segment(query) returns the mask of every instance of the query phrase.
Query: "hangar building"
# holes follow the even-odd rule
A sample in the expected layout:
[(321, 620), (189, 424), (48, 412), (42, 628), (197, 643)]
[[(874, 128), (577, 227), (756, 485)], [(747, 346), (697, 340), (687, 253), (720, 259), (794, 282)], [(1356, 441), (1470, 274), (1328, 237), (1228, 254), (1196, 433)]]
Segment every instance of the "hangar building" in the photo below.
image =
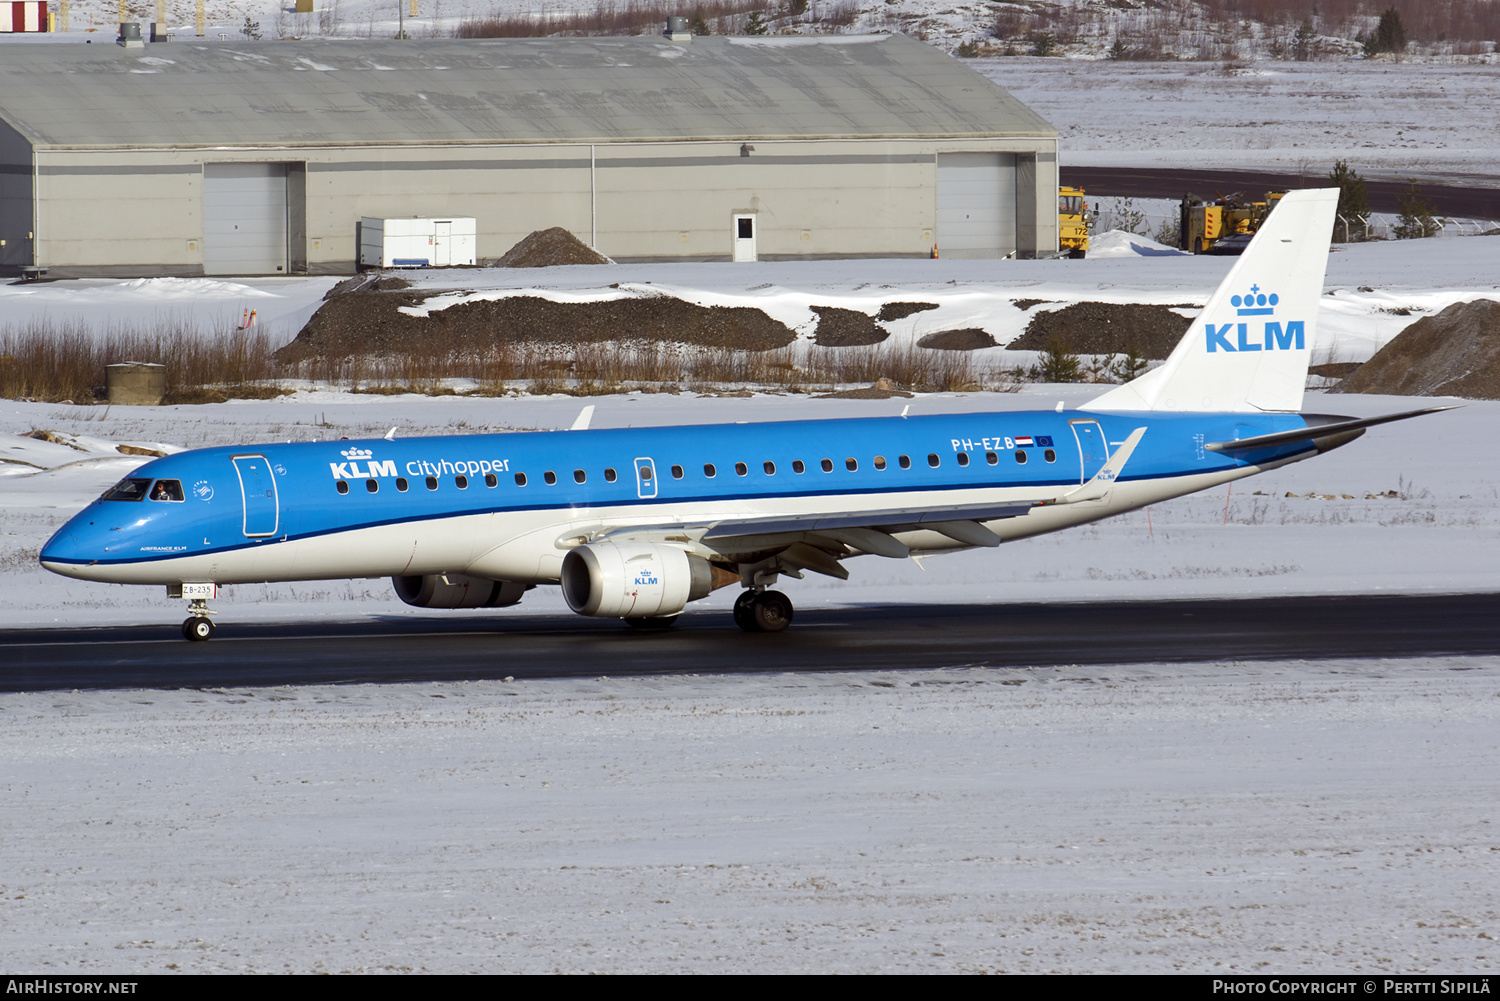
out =
[(476, 217), (478, 258), (494, 259), (531, 231), (560, 225), (613, 259), (635, 261), (896, 257), (1027, 257), (1056, 250), (1057, 131), (1004, 90), (935, 48), (903, 36), (639, 37), (392, 41), (176, 42), (131, 49), (107, 44), (14, 47), (0, 63), (0, 267), (42, 266), (55, 276), (352, 273), (361, 217)]

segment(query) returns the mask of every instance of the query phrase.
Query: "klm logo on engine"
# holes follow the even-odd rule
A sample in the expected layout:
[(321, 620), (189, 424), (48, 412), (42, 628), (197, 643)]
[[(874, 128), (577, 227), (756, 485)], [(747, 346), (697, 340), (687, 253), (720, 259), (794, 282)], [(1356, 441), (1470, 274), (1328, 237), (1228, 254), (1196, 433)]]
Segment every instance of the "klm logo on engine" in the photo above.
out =
[[(335, 479), (372, 478), (383, 476), (397, 476), (396, 462), (388, 460), (384, 461), (372, 460), (373, 453), (369, 450), (352, 447), (339, 453), (349, 461), (342, 463), (329, 463), (331, 472)], [(365, 461), (365, 469), (361, 468), (360, 461)]]
[[(1231, 353), (1305, 349), (1305, 323), (1301, 320), (1287, 321), (1284, 327), (1281, 321), (1267, 319), (1261, 322), (1261, 330), (1252, 330), (1255, 321), (1217, 324), (1210, 322), (1204, 324), (1207, 353), (1227, 352)], [(1232, 296), (1230, 301), (1240, 317), (1274, 316), (1279, 300), (1279, 295), (1263, 293), (1258, 285), (1252, 285), (1248, 294)]]

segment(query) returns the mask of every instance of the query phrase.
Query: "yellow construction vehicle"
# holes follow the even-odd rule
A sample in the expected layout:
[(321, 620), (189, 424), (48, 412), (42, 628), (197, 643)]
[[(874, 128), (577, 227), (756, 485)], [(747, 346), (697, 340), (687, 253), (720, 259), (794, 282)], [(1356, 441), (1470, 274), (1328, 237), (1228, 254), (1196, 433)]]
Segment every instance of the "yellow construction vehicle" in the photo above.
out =
[(1080, 259), (1085, 257), (1089, 246), (1089, 234), (1087, 218), (1087, 209), (1082, 188), (1062, 186), (1059, 190), (1058, 222), (1059, 226), (1059, 250), (1068, 254), (1070, 258)]
[(1204, 200), (1190, 194), (1184, 197), (1181, 207), (1179, 248), (1197, 254), (1239, 255), (1286, 192), (1268, 192), (1264, 201), (1248, 202), (1240, 193)]

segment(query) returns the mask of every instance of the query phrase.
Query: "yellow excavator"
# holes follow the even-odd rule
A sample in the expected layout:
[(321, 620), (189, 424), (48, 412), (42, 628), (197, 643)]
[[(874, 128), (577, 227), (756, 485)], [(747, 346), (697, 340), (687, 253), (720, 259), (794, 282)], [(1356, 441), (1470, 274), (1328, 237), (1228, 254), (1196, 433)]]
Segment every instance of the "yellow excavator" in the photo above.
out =
[(1075, 260), (1085, 258), (1089, 245), (1089, 234), (1087, 218), (1087, 206), (1084, 200), (1084, 188), (1061, 186), (1059, 190), (1058, 222), (1059, 226), (1059, 250)]
[(1239, 255), (1286, 192), (1268, 192), (1264, 201), (1247, 201), (1240, 192), (1227, 196), (1218, 195), (1212, 200), (1205, 200), (1191, 194), (1184, 196), (1181, 207), (1179, 248), (1196, 254)]

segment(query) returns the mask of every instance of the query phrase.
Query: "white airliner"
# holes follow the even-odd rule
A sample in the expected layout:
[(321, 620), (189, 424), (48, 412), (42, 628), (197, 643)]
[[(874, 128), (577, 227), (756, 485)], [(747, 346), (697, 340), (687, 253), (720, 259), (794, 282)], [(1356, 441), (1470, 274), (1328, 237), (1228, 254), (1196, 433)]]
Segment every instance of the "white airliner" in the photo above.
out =
[(389, 576), (403, 601), (426, 609), (511, 606), (535, 585), (560, 585), (573, 611), (659, 629), (718, 586), (740, 585), (734, 619), (746, 631), (781, 631), (794, 616), (790, 600), (771, 585), (808, 571), (846, 579), (854, 556), (896, 559), (999, 544), (1080, 525), (1300, 461), (1354, 440), (1369, 426), (1430, 412), (1423, 410), (1364, 420), (1300, 413), (1338, 190), (1295, 191), (1283, 199), (1164, 364), (1078, 409), (790, 422), (257, 445), (183, 452), (145, 464), (64, 525), (39, 554), (46, 569), (82, 580), (159, 585), (190, 602), (184, 636), (207, 640), (214, 630), (207, 604), (218, 584)]

